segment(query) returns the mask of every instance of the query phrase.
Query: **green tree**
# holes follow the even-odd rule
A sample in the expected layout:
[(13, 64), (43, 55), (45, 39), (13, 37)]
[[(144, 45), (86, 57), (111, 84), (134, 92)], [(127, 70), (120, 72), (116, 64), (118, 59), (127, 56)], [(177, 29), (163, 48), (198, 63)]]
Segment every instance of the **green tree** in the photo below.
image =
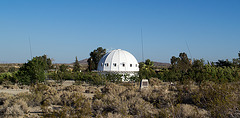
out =
[(193, 61), (192, 67), (196, 69), (203, 69), (204, 65), (204, 60), (202, 59), (199, 60), (197, 59)]
[(233, 61), (233, 65), (236, 67), (240, 67), (240, 52), (239, 50), (238, 57), (239, 58), (234, 58)]
[(45, 56), (44, 54), (43, 56), (35, 57), (31, 60), (24, 64), (19, 70), (16, 75), (19, 80), (18, 80), (20, 83), (29, 85), (30, 84), (34, 84), (38, 82), (42, 82), (44, 81), (46, 77), (45, 74), (48, 69), (52, 66), (51, 63), (51, 59), (47, 58), (46, 54)]
[(8, 71), (9, 72), (15, 72), (16, 70), (16, 68), (14, 67), (10, 67)]
[(6, 70), (2, 67), (0, 67), (0, 73), (4, 73), (5, 71)]
[(59, 66), (60, 73), (61, 72), (66, 72), (67, 70), (67, 66), (63, 64)]
[(153, 68), (153, 62), (149, 59), (148, 59), (144, 62), (146, 63), (140, 62), (139, 65), (139, 69), (140, 67), (139, 74), (140, 79), (148, 79), (152, 77), (155, 77), (156, 75), (156, 73)]
[(98, 47), (98, 48), (94, 50), (94, 51), (90, 53), (90, 59), (89, 57), (87, 61), (88, 63), (88, 69), (89, 71), (96, 70), (99, 62), (102, 57), (106, 54), (106, 49), (101, 48), (103, 47)]
[(78, 60), (76, 56), (76, 59), (74, 63), (73, 73), (74, 72), (79, 72), (80, 70), (80, 65)]
[(174, 55), (171, 59), (172, 70), (173, 69), (179, 71), (181, 71), (186, 72), (190, 67), (191, 69), (191, 62), (189, 58), (188, 60), (187, 54), (183, 52), (184, 53), (180, 53), (179, 56), (180, 57), (175, 57)]
[(227, 67), (231, 67), (233, 64), (227, 60), (226, 61), (222, 60), (218, 60), (218, 62), (216, 62), (217, 66), (221, 67), (225, 67), (223, 66)]

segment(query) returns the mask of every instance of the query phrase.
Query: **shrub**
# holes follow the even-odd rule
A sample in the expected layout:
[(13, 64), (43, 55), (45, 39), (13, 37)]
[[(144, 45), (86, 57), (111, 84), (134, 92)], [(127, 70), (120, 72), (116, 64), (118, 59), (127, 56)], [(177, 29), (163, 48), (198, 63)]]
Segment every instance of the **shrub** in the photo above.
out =
[(4, 102), (3, 108), (5, 112), (3, 113), (7, 116), (11, 116), (16, 117), (24, 115), (26, 112), (27, 114), (29, 109), (27, 104), (26, 101), (25, 101), (22, 99), (17, 99), (11, 98), (7, 100)]
[(234, 116), (234, 117), (238, 116), (237, 113), (236, 109), (239, 109), (240, 107), (238, 103), (237, 104), (238, 100), (237, 96), (239, 96), (239, 94), (237, 95), (236, 96), (235, 87), (229, 84), (218, 84), (211, 82), (204, 82), (204, 83), (200, 85), (200, 90), (193, 93), (192, 97), (194, 104), (209, 111), (210, 111), (212, 117), (230, 117)]
[(44, 113), (44, 117), (70, 117), (68, 116), (75, 117), (88, 117), (92, 114), (90, 101), (86, 99), (83, 95), (77, 92), (75, 92), (63, 91), (62, 95), (60, 96), (62, 108), (59, 110), (54, 110), (52, 113), (47, 107), (43, 107), (43, 110), (47, 113)]
[(152, 86), (157, 86), (161, 85), (162, 81), (157, 78), (150, 78), (149, 80), (149, 84)]
[(84, 88), (82, 86), (78, 85), (70, 85), (72, 86), (67, 86), (64, 88), (62, 89), (65, 91), (73, 92), (74, 91), (79, 92), (83, 92), (84, 90)]
[(8, 116), (17, 117), (24, 115), (24, 114), (23, 110), (22, 110), (20, 105), (15, 104), (15, 105), (8, 107), (7, 108), (5, 113), (6, 114), (4, 115), (10, 117)]

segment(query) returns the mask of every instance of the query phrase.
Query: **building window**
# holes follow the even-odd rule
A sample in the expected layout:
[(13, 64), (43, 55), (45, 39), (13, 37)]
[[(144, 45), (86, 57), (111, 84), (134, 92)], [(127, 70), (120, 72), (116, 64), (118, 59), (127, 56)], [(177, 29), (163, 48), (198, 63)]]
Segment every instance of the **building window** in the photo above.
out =
[(138, 67), (137, 63), (136, 66), (137, 67)]
[(125, 64), (123, 62), (123, 67), (125, 67)]
[(109, 66), (108, 63), (105, 63), (105, 66)]
[(103, 66), (103, 63), (101, 63), (101, 66)]
[(114, 67), (116, 67), (116, 63), (113, 63)]
[(130, 67), (132, 67), (132, 64), (130, 64)]

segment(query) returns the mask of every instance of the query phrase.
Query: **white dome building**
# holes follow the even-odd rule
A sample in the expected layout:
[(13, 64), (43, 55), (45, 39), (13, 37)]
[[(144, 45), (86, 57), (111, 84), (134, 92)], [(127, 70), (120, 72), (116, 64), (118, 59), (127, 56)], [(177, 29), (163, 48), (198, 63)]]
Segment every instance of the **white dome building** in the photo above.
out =
[(139, 70), (139, 66), (138, 62), (134, 56), (130, 53), (126, 51), (119, 49), (106, 53), (103, 57), (102, 57), (98, 64), (98, 66), (97, 70), (103, 74), (110, 73), (114, 73), (126, 75), (127, 74), (131, 76), (136, 75)]

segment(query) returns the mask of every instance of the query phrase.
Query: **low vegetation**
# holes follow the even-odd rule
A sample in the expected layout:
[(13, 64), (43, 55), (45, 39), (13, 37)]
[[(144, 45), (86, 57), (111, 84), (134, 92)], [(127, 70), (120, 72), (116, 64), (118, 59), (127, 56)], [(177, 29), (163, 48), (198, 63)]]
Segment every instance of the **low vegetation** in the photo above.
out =
[(156, 78), (150, 78), (150, 86), (146, 89), (140, 91), (138, 84), (131, 84), (121, 83), (117, 84), (113, 83), (107, 83), (103, 86), (92, 86), (93, 90), (93, 97), (89, 97), (85, 94), (87, 89), (82, 85), (74, 85), (63, 87), (52, 84), (47, 85), (45, 84), (38, 84), (30, 87), (30, 93), (20, 93), (16, 95), (13, 95), (1, 93), (0, 97), (3, 104), (1, 106), (1, 112), (4, 117), (20, 117), (18, 116), (32, 117), (36, 114), (32, 114), (29, 110), (39, 106), (40, 114), (37, 114), (38, 116), (49, 117), (119, 117), (191, 117), (240, 117), (239, 107), (240, 107), (239, 83), (227, 83), (223, 84), (211, 82), (204, 82), (199, 85), (191, 81), (186, 81), (182, 84), (178, 82), (172, 84), (168, 82), (164, 82)]
[[(81, 67), (78, 62), (77, 57), (72, 71), (65, 65), (54, 67), (50, 59), (46, 55), (34, 58), (27, 63), (22, 65), (20, 69), (12, 72), (5, 72), (0, 74), (0, 89), (10, 88), (11, 89), (20, 89), (24, 88), (29, 90), (29, 92), (21, 93), (15, 95), (4, 93), (0, 93), (0, 112), (2, 117), (92, 117), (115, 117), (119, 118), (126, 117), (132, 118), (147, 117), (206, 117), (240, 117), (240, 53), (238, 58), (231, 61), (220, 60), (215, 63), (205, 63), (203, 59), (199, 60), (190, 60), (185, 53), (180, 53), (179, 57), (172, 56), (171, 61), (171, 67), (158, 68), (154, 67), (153, 62), (149, 59), (139, 64), (140, 69), (139, 76), (129, 78), (131, 82), (123, 83), (120, 75), (111, 74), (103, 76), (91, 71), (95, 68), (97, 63), (93, 60), (99, 60), (106, 51), (100, 47), (92, 52), (88, 62), (89, 66), (88, 70), (81, 72)], [(148, 88), (140, 90), (139, 83), (141, 79), (148, 79), (150, 84)], [(74, 81), (74, 85), (64, 86), (63, 84), (65, 80), (70, 80)], [(45, 81), (48, 79), (54, 80), (53, 82)]]

